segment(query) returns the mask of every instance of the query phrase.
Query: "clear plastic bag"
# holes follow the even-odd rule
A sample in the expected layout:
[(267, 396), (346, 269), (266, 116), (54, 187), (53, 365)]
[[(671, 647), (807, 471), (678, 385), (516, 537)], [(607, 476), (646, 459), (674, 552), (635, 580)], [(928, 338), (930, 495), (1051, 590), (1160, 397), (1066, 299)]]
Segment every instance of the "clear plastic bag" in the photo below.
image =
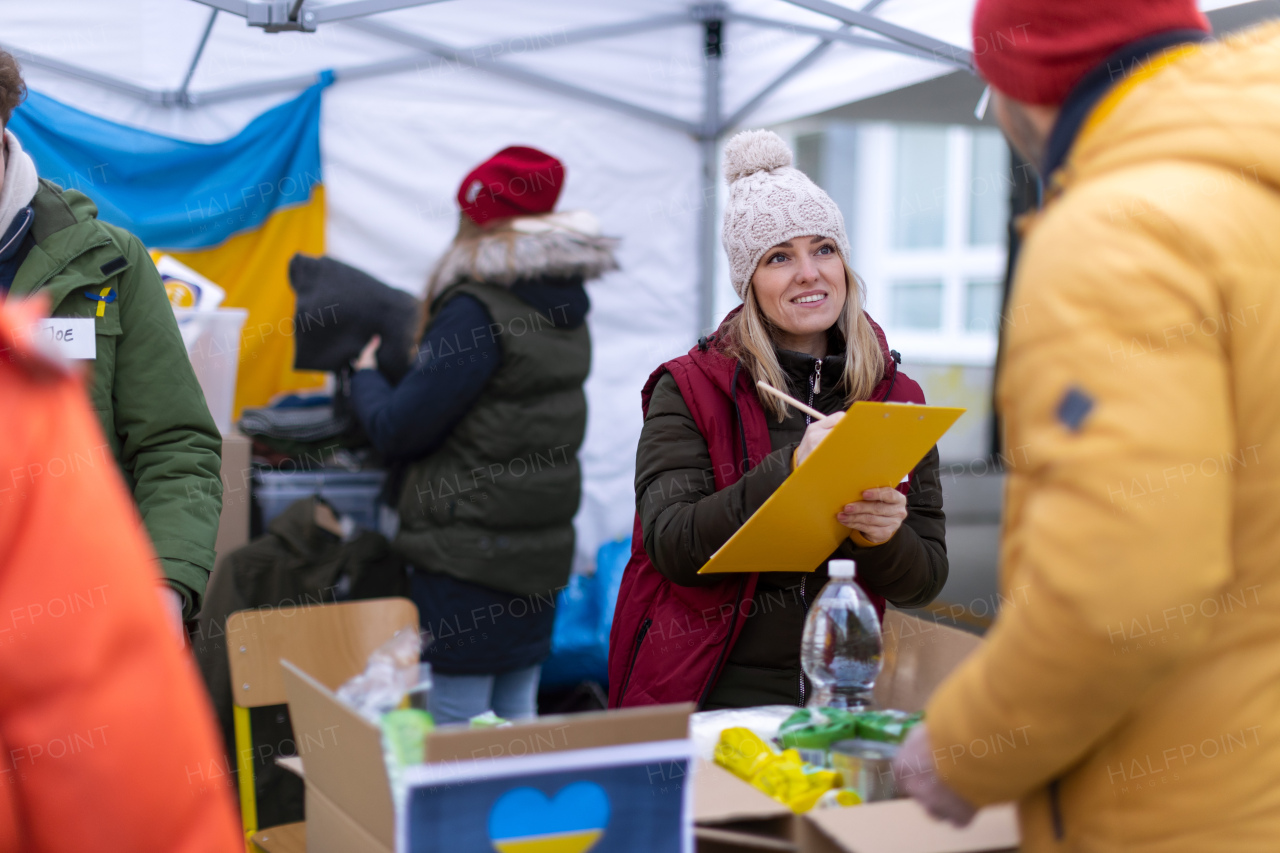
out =
[(346, 682), (337, 691), (337, 697), (373, 723), (379, 723), (383, 715), (399, 706), (407, 693), (418, 685), (420, 678), (420, 658), (423, 647), (423, 639), (414, 628), (406, 627), (396, 632), (390, 639), (371, 653), (364, 671)]
[(708, 760), (712, 759), (722, 731), (729, 728), (740, 727), (748, 729), (765, 741), (775, 741), (782, 722), (796, 711), (796, 706), (778, 705), (696, 712), (690, 718), (690, 732), (695, 756)]

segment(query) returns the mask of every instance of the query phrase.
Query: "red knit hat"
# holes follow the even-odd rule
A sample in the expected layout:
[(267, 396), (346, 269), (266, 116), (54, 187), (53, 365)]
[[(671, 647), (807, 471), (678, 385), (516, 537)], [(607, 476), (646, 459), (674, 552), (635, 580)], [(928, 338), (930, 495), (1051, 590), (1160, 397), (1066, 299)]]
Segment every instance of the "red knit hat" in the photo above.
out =
[(563, 185), (565, 173), (563, 164), (552, 156), (531, 147), (513, 146), (504, 149), (471, 171), (462, 181), (457, 194), (458, 203), (470, 219), (480, 226), (499, 218), (547, 213), (553, 210)]
[(982, 76), (1005, 96), (1027, 103), (1053, 105), (1062, 103), (1074, 85), (1105, 58), (1128, 43), (1162, 32), (1180, 29), (1211, 30), (1208, 20), (1198, 11), (1194, 0), (978, 0), (972, 21), (974, 60)]

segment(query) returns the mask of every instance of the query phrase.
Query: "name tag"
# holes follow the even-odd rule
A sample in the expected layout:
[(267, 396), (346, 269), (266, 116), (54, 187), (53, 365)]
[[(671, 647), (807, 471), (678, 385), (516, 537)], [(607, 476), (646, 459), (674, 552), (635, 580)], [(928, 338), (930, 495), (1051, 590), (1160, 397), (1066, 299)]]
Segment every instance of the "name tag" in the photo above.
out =
[(39, 321), (35, 330), (40, 339), (53, 347), (65, 358), (70, 359), (91, 360), (96, 358), (95, 322), (93, 318), (47, 318)]

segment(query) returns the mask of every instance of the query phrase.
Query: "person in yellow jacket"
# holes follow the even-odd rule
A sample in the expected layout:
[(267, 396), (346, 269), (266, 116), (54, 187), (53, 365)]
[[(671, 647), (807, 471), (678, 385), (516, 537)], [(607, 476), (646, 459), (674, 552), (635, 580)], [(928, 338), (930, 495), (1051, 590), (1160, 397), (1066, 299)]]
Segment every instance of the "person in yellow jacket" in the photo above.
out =
[(935, 694), (897, 764), (903, 787), (936, 815), (963, 824), (986, 803), (1018, 801), (1023, 851), (1275, 851), (1280, 845), (1280, 386), (1280, 23), (1214, 43), (1193, 1), (978, 0), (973, 26), (976, 64), (992, 88), (996, 117), (1016, 147), (1041, 169), (1045, 201), (1027, 230), (1016, 273), (997, 390), (1007, 446), (1019, 448), (1018, 463), (1007, 472), (1001, 582), (1007, 602), (983, 645)]

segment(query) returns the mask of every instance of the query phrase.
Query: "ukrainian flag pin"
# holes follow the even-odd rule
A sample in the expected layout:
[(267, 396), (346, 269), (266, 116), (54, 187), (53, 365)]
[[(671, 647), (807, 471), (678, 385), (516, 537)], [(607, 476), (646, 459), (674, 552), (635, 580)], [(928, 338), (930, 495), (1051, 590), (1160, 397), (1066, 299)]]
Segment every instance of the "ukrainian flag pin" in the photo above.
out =
[(105, 313), (105, 309), (106, 305), (115, 301), (117, 294), (116, 290), (110, 286), (102, 288), (100, 292), (95, 294), (91, 291), (86, 291), (84, 295), (91, 300), (98, 302), (96, 313), (96, 317), (103, 317)]

